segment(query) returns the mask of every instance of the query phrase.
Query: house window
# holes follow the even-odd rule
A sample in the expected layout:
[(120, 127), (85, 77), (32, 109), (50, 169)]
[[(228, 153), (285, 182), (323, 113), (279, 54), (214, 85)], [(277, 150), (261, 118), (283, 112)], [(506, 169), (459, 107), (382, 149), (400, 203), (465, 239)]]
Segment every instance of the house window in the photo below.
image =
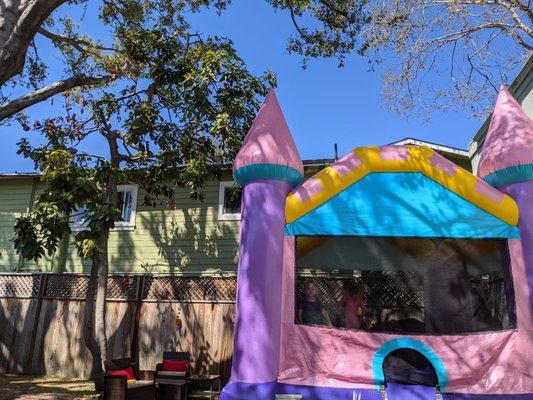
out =
[[(135, 222), (136, 208), (138, 189), (136, 185), (129, 184), (125, 185), (118, 185), (118, 190), (119, 208), (121, 211), (121, 219), (115, 223), (115, 227), (113, 230), (135, 230)], [(82, 205), (75, 211), (71, 217), (71, 229), (74, 231), (87, 229), (88, 217), (88, 210), (86, 206)]]
[(115, 227), (114, 230), (131, 230), (135, 229), (135, 222), (136, 208), (138, 189), (137, 185), (119, 185), (118, 188), (119, 208), (121, 211), (121, 220), (115, 223)]
[(241, 201), (242, 189), (232, 181), (220, 182), (219, 194), (218, 215), (219, 220), (241, 220)]

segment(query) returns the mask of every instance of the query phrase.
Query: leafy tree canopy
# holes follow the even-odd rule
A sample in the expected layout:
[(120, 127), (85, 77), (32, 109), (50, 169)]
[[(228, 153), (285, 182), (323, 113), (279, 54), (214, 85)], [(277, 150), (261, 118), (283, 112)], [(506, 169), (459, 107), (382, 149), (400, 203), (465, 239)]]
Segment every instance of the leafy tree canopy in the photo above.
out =
[[(366, 57), (370, 69), (382, 71), (384, 104), (397, 113), (408, 115), (414, 110), (469, 109), (475, 115), (486, 111), (500, 83), (510, 82), (533, 48), (533, 12), (527, 0), (358, 0), (256, 0), (266, 2), (280, 12), (280, 21), (294, 25), (294, 35), (287, 39), (287, 51), (302, 55), (302, 63), (305, 68), (309, 59), (320, 57), (337, 58), (341, 68), (350, 55)], [(187, 17), (211, 7), (220, 13), (237, 0), (166, 0), (161, 2), (132, 0), (89, 2), (85, 0), (37, 0), (33, 2), (7, 2), (0, 19), (3, 29), (0, 35), (0, 84), (2, 88), (0, 95), (0, 122), (32, 105), (73, 88), (115, 85), (116, 80), (128, 79), (138, 65), (130, 64), (131, 46), (148, 40), (148, 48), (153, 44), (159, 28), (166, 34), (183, 38), (194, 33), (194, 28), (187, 23)], [(83, 34), (79, 19), (58, 16), (56, 11), (66, 4), (83, 9), (82, 15), (95, 16), (107, 38), (99, 40)], [(36, 37), (50, 40), (61, 53), (59, 57), (65, 66), (64, 74), (55, 82), (49, 83), (50, 55), (40, 51)], [(23, 87), (34, 91), (20, 96)]]

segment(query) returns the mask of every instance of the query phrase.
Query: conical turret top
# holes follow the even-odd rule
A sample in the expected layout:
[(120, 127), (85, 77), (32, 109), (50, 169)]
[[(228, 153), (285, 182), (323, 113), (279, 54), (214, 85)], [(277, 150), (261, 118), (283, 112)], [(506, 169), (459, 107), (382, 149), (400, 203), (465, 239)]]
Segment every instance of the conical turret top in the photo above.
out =
[(271, 89), (268, 93), (263, 104), (256, 117), (236, 158), (233, 168), (234, 179), (243, 185), (252, 180), (280, 180), (288, 182), (294, 187), (303, 179), (303, 165), (298, 151), (284, 117), (274, 91)]
[(517, 101), (513, 97), (506, 87), (502, 85), (494, 109), (484, 145), (478, 171), (478, 175), (486, 181), (496, 187), (500, 187), (522, 181), (533, 179), (533, 122), (524, 112)]

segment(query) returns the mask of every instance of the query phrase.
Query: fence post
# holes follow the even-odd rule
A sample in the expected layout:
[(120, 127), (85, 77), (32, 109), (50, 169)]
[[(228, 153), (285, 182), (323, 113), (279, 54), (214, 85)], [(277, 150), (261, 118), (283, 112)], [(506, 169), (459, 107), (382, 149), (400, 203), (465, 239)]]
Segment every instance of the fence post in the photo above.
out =
[(47, 281), (47, 274), (41, 272), (40, 277), (38, 294), (33, 323), (29, 346), (29, 349), (26, 361), (26, 369), (28, 374), (31, 374), (32, 370), (32, 361), (34, 352), (37, 333), (40, 320), (40, 316), (41, 312), (42, 304), (45, 293)]
[(137, 365), (140, 369), (139, 361), (140, 363), (139, 350), (139, 330), (141, 311), (143, 301), (145, 285), (146, 277), (145, 275), (141, 275), (137, 281), (136, 305), (135, 308), (134, 322), (130, 357)]

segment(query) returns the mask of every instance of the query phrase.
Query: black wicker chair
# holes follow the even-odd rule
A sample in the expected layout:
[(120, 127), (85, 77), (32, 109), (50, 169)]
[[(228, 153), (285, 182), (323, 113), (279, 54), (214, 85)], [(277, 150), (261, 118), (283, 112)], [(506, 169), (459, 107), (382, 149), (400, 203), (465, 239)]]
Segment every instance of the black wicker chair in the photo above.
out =
[[(122, 359), (111, 360), (105, 362), (106, 373), (104, 376), (104, 400), (148, 400), (155, 399), (155, 388), (153, 379), (149, 379), (154, 375), (149, 371), (139, 371), (138, 367), (132, 362), (130, 358), (124, 358)], [(136, 381), (135, 383), (128, 383), (124, 376), (109, 376), (106, 371), (113, 371), (126, 369), (130, 366), (133, 370)]]

